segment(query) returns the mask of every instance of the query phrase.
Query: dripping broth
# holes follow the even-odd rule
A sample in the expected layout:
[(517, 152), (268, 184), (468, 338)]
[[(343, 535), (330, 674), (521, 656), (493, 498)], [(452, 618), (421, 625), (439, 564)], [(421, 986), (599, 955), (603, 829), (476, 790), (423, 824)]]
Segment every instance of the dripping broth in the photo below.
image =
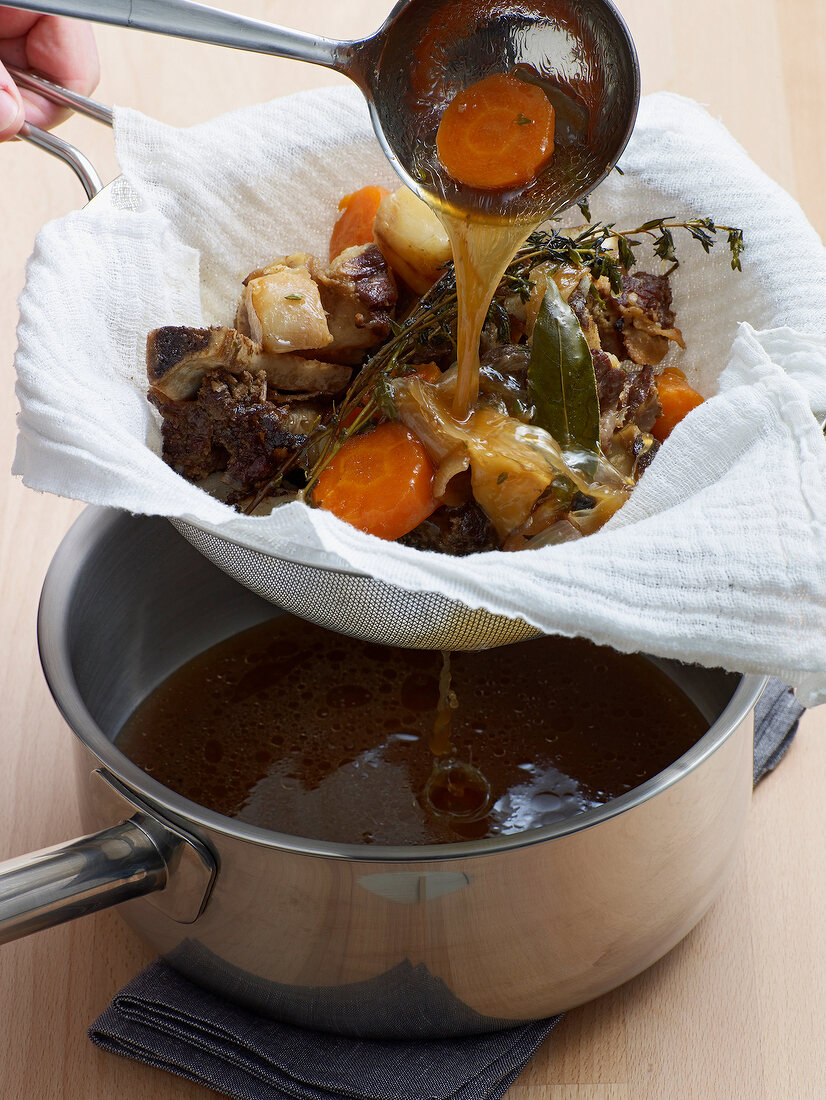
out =
[(631, 790), (675, 761), (705, 733), (708, 722), (666, 675), (642, 657), (623, 655), (583, 640), (548, 637), (488, 651), (451, 654), (453, 683), (459, 705), (452, 713), (452, 756), (481, 772), (490, 787), (489, 810), (483, 818), (470, 821), (434, 811), (425, 794), (434, 759), (431, 749), (442, 664), (439, 652), (385, 647), (336, 634), (285, 614), (219, 643), (174, 672), (140, 704), (116, 737), (116, 746), (151, 777), (183, 796), (226, 816), (290, 835), (343, 843), (416, 845), (446, 843), (520, 832), (566, 818)]
[(427, 147), (426, 160), (422, 174), (423, 196), (442, 223), (450, 241), (455, 270), (458, 305), (457, 330), (458, 377), (452, 412), (457, 421), (465, 421), (477, 402), (479, 379), (479, 342), (491, 300), (506, 269), (529, 234), (565, 206), (566, 182), (582, 175), (589, 158), (587, 137), (590, 119), (588, 110), (570, 93), (542, 78), (527, 66), (518, 66), (516, 71), (524, 82), (540, 87), (554, 109), (556, 121), (553, 152), (547, 163), (538, 169), (530, 184), (510, 188), (499, 187), (488, 190), (467, 186), (450, 177), (439, 160), (434, 143)]

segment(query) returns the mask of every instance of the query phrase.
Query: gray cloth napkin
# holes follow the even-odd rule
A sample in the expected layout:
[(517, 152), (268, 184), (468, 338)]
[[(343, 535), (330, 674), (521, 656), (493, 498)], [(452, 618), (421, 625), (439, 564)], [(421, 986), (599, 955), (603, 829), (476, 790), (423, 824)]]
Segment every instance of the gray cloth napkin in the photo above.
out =
[(792, 690), (776, 679), (771, 679), (755, 706), (753, 781), (755, 785), (766, 774), (777, 766), (787, 751), (794, 737), (804, 708), (798, 703)]
[[(165, 1069), (240, 1100), (469, 1100), (499, 1100), (559, 1020), (558, 1016), (500, 1031), (456, 1039), (385, 1040), (342, 1038), (262, 1018), (194, 985), (160, 959), (135, 978), (117, 996), (89, 1030), (92, 1041), (104, 1049)], [(779, 763), (792, 741), (802, 710), (790, 690), (774, 679), (764, 693), (755, 711), (754, 783)]]

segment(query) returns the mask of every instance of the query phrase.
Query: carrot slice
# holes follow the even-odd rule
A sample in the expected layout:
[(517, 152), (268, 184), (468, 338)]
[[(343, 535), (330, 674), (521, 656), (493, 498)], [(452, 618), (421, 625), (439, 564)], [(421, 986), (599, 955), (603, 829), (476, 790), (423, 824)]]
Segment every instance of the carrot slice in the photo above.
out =
[(432, 384), (439, 381), (442, 376), (442, 372), (435, 362), (429, 362), (429, 363), (418, 365), (411, 376), (419, 378), (424, 382)]
[(454, 98), (443, 113), (437, 134), (437, 154), (446, 171), (457, 181), (477, 188), (492, 189), (518, 186), (530, 182), (551, 156), (554, 146), (554, 108), (539, 86), (527, 83), (512, 75), (496, 74), (475, 82)]
[(340, 214), (332, 231), (329, 249), (330, 262), (348, 247), (370, 243), (374, 240), (373, 231), (373, 224), (378, 207), (383, 197), (390, 193), (385, 188), (378, 186), (368, 186), (343, 197), (339, 204)]
[(314, 503), (361, 530), (385, 539), (394, 540), (411, 531), (437, 508), (432, 492), (435, 469), (421, 441), (398, 421), (387, 421), (370, 431), (347, 440), (322, 471), (312, 492)]
[(704, 398), (687, 383), (684, 373), (676, 368), (667, 368), (656, 379), (657, 390), (662, 409), (661, 415), (655, 422), (650, 433), (660, 442), (664, 442), (676, 425), (693, 409), (703, 402)]

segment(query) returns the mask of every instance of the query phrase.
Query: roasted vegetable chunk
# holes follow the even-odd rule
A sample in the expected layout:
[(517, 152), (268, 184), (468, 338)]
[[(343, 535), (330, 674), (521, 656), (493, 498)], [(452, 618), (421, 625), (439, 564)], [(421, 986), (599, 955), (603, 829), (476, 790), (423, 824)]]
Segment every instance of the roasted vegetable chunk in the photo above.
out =
[(426, 292), (439, 277), (451, 258), (450, 243), (443, 225), (427, 205), (405, 186), (383, 198), (378, 208), (374, 223), (375, 240), (393, 269), (417, 295)]

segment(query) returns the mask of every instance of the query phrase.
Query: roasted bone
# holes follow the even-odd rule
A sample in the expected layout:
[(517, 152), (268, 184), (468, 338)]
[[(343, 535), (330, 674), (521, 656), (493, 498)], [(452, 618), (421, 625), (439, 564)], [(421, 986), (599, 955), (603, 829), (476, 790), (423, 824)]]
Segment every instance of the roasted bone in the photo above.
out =
[(392, 315), (398, 296), (393, 276), (380, 250), (372, 244), (345, 249), (329, 266), (312, 257), (307, 258), (308, 270), (318, 285), (322, 304), (327, 315), (327, 321), (333, 340), (327, 346), (314, 349), (321, 358), (353, 364), (360, 362), (367, 350), (380, 343), (390, 335)]
[(150, 384), (171, 400), (185, 400), (195, 395), (206, 373), (220, 368), (235, 376), (247, 371), (254, 376), (262, 370), (266, 375), (268, 384), (277, 390), (292, 392), (312, 392), (337, 393), (349, 383), (351, 371), (348, 367), (293, 355), (269, 355), (256, 343), (235, 329), (216, 327), (198, 329), (176, 326), (168, 326), (151, 331), (147, 340), (147, 374)]

